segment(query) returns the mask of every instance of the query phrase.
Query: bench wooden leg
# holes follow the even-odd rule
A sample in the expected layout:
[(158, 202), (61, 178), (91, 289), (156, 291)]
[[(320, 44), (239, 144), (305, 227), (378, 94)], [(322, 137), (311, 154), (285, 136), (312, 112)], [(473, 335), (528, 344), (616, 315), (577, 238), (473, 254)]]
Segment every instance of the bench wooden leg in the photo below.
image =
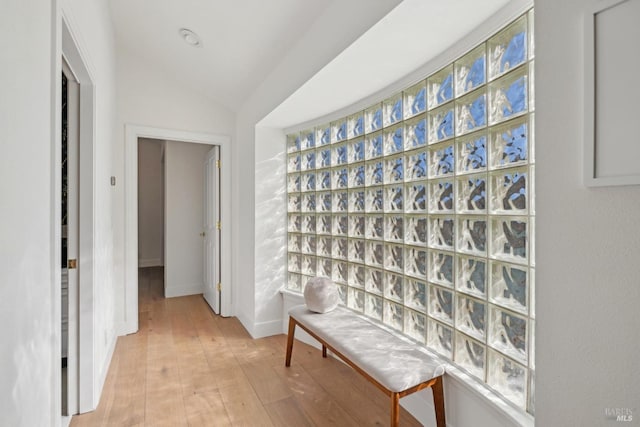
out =
[(392, 392), (390, 398), (391, 396), (391, 424), (390, 422), (391, 427), (398, 427), (399, 425), (400, 417), (399, 398), (399, 393)]
[(288, 334), (285, 365), (287, 367), (289, 367), (291, 362), (291, 358), (294, 339), (294, 336), (296, 324), (295, 320), (291, 316), (289, 320)]
[(436, 382), (432, 385), (432, 389), (437, 427), (446, 427), (445, 412), (444, 400), (443, 383), (443, 377), (441, 376), (436, 379)]
[(322, 357), (325, 358), (327, 357), (327, 349), (326, 345), (323, 344), (322, 347)]

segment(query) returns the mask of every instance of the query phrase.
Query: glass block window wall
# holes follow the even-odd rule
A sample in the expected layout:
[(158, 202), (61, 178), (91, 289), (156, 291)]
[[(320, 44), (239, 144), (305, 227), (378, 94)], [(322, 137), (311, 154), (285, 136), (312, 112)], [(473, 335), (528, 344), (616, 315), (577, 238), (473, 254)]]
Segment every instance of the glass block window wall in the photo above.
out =
[(333, 122), (287, 136), (288, 258), (288, 289), (301, 292), (308, 278), (325, 275), (338, 284), (343, 305), (376, 319), (422, 343), (479, 379), (516, 405), (533, 413), (534, 345), (534, 235), (535, 223), (534, 184), (533, 14), (531, 10), (498, 33), (442, 69), (389, 98)]

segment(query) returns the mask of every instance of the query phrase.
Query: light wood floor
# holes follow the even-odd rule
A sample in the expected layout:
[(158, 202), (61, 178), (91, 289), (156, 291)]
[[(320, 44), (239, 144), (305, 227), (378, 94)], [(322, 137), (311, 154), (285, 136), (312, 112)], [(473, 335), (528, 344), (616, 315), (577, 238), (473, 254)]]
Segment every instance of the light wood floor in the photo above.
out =
[[(299, 342), (294, 343), (292, 367), (284, 368), (286, 336), (282, 335), (253, 340), (236, 318), (224, 318), (214, 315), (200, 295), (166, 299), (162, 295), (162, 268), (139, 269), (139, 333), (118, 338), (99, 406), (94, 412), (72, 417), (71, 426), (326, 426), (389, 426), (389, 399), (349, 367), (332, 358), (322, 359), (320, 350)], [(401, 417), (401, 426), (420, 426), (418, 422), (403, 410)]]

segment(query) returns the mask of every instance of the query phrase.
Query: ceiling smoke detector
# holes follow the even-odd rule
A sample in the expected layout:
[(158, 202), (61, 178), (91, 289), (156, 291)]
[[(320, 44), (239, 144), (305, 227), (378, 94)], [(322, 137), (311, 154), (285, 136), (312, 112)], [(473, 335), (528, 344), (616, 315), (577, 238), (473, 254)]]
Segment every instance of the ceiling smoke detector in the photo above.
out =
[(192, 31), (192, 30), (185, 28), (181, 28), (180, 30), (179, 28), (179, 33), (186, 43), (194, 47), (202, 47), (202, 41), (199, 35)]

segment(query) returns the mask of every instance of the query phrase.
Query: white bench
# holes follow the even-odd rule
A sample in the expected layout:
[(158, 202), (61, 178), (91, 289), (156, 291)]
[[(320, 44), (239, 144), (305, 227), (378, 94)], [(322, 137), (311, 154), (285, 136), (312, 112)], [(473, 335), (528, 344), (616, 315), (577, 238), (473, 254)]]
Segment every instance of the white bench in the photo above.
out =
[(296, 324), (322, 344), (322, 356), (326, 357), (328, 348), (345, 362), (361, 374), (391, 398), (391, 426), (399, 426), (399, 398), (426, 388), (432, 387), (437, 427), (446, 427), (442, 376), (444, 372), (442, 364), (419, 349), (417, 345), (402, 339), (353, 311), (340, 307), (328, 313), (320, 314), (312, 312), (303, 305), (294, 307), (289, 310), (289, 324), (285, 366), (290, 366)]

